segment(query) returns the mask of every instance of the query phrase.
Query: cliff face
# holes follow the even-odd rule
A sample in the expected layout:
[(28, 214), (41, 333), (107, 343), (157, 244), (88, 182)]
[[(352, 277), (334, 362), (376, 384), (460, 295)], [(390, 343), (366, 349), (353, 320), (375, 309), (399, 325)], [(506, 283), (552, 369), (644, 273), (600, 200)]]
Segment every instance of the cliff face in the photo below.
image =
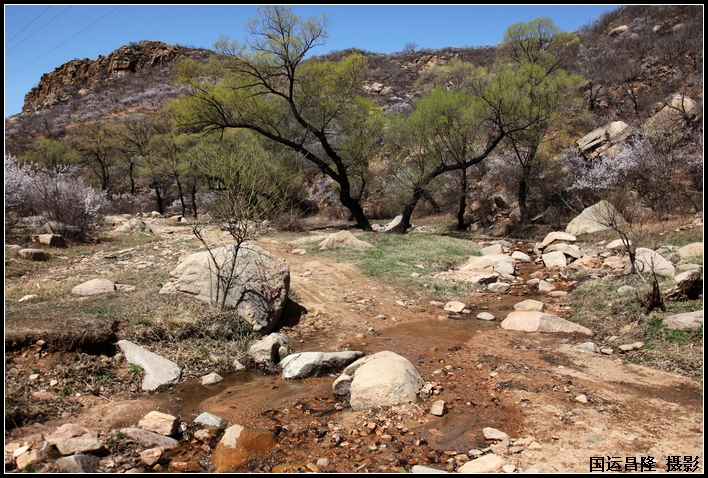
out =
[(37, 87), (33, 88), (25, 97), (23, 112), (32, 112), (51, 107), (85, 92), (101, 82), (139, 71), (151, 67), (165, 65), (196, 54), (205, 52), (205, 50), (193, 49), (171, 45), (165, 43), (142, 40), (138, 43), (120, 47), (106, 57), (100, 56), (95, 60), (84, 59), (70, 61), (57, 68), (52, 72), (43, 75)]

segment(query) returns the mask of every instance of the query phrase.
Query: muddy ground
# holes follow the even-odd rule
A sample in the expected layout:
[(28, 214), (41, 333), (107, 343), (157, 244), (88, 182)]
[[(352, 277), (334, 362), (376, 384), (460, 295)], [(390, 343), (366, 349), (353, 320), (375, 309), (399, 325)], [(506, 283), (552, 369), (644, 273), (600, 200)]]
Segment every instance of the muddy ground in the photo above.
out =
[[(703, 384), (689, 378), (629, 363), (616, 351), (612, 356), (574, 350), (573, 346), (589, 340), (585, 336), (507, 331), (498, 325), (519, 301), (530, 298), (545, 301), (551, 313), (564, 317), (564, 303), (532, 290), (518, 288), (505, 295), (475, 293), (464, 299), (472, 314), (454, 315), (431, 303), (435, 295), (402, 296), (392, 285), (364, 276), (353, 266), (337, 263), (321, 256), (292, 254), (301, 242), (265, 239), (259, 244), (288, 262), (291, 272), (291, 286), (298, 298), (286, 308), (279, 331), (287, 334), (296, 351), (356, 349), (368, 354), (391, 349), (411, 361), (425, 381), (435, 383), (437, 393), (415, 405), (355, 414), (331, 394), (332, 376), (285, 382), (278, 376), (249, 371), (225, 375), (223, 382), (204, 388), (197, 379), (189, 379), (162, 393), (83, 394), (79, 409), (45, 421), (16, 428), (6, 423), (5, 442), (34, 443), (66, 422), (81, 424), (107, 438), (121, 427), (134, 426), (148, 411), (157, 410), (191, 420), (203, 412), (211, 412), (229, 423), (274, 431), (279, 443), (246, 465), (242, 471), (401, 472), (417, 464), (452, 471), (464, 462), (467, 451), (489, 446), (482, 435), (483, 427), (495, 427), (514, 439), (531, 438), (502, 457), (518, 471), (579, 472), (599, 471), (598, 460), (630, 471), (633, 458), (639, 463), (653, 458), (656, 470), (676, 472), (676, 466), (667, 467), (667, 461), (684, 463), (685, 457), (698, 457), (698, 471), (703, 469)], [(186, 440), (180, 448), (167, 453), (161, 463), (151, 470), (140, 466), (136, 449), (115, 447), (121, 457), (102, 457), (102, 471), (179, 471), (178, 465), (193, 471), (209, 472), (210, 445)], [(6, 382), (50, 369), (67, 358), (67, 354), (41, 353), (39, 346), (6, 350)], [(189, 227), (155, 227), (155, 232), (170, 241), (189, 236)], [(428, 413), (433, 400), (445, 400), (446, 414), (439, 418)], [(474, 318), (481, 311), (491, 312), (497, 319), (489, 322)], [(536, 266), (529, 266), (520, 275), (531, 274)], [(49, 463), (38, 470), (53, 471)], [(604, 337), (592, 337), (601, 346)], [(77, 272), (68, 268), (63, 275)]]

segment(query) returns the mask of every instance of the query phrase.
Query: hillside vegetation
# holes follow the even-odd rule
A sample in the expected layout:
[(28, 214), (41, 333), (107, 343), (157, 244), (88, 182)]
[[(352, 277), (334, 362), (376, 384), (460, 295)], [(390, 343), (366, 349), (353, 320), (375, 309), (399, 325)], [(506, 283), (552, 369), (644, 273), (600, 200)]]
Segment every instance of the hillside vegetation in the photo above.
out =
[[(81, 176), (86, 184), (105, 194), (105, 213), (132, 213), (149, 210), (195, 215), (208, 211), (220, 195), (220, 179), (206, 168), (210, 155), (221, 154), (214, 138), (227, 140), (227, 149), (240, 149), (246, 140), (256, 163), (283, 164), (276, 183), (287, 183), (287, 224), (298, 226), (294, 218), (310, 215), (353, 220), (365, 230), (373, 219), (405, 215), (400, 233), (410, 228), (410, 217), (447, 213), (460, 229), (475, 228), (499, 235), (535, 222), (558, 226), (601, 197), (660, 217), (702, 211), (702, 124), (703, 22), (701, 6), (632, 6), (612, 10), (570, 35), (542, 21), (535, 37), (530, 25), (511, 25), (503, 43), (496, 47), (417, 50), (412, 44), (396, 54), (379, 54), (353, 48), (295, 62), (291, 84), (302, 88), (283, 111), (274, 101), (254, 106), (254, 116), (271, 107), (268, 120), (248, 120), (236, 96), (227, 99), (209, 85), (237, 80), (229, 75), (249, 73), (228, 44), (216, 44), (213, 52), (141, 40), (95, 60), (74, 60), (43, 76), (37, 87), (27, 94), (23, 112), (5, 121), (6, 157), (35, 172), (64, 168), (63, 175)], [(620, 123), (628, 127), (608, 142), (583, 149), (578, 143), (588, 132)], [(498, 59), (512, 63), (504, 84), (492, 85), (483, 75), (501, 76)], [(199, 110), (199, 94), (218, 99), (215, 111)], [(39, 212), (15, 207), (6, 210), (11, 220)], [(257, 86), (259, 95), (282, 87), (268, 80)], [(275, 55), (273, 68), (287, 68), (289, 59)], [(340, 89), (325, 92), (323, 78), (332, 78)], [(448, 122), (447, 131), (437, 132), (431, 118)], [(301, 22), (316, 22), (318, 36), (327, 28), (315, 19), (294, 19)], [(523, 103), (545, 90), (543, 103)], [(522, 57), (536, 41), (539, 55)], [(529, 64), (546, 70), (534, 80)], [(445, 100), (465, 107), (446, 111)], [(340, 103), (326, 106), (324, 94)], [(287, 110), (305, 112), (289, 119)]]

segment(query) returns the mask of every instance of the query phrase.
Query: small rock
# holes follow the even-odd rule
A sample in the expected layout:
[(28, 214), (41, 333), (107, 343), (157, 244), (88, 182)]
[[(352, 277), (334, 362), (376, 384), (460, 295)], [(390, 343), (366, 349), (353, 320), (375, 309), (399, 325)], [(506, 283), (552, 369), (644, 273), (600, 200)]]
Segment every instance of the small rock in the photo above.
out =
[(503, 459), (497, 455), (493, 454), (489, 454), (468, 462), (457, 469), (458, 473), (489, 473), (499, 471), (505, 463)]
[(442, 416), (444, 415), (446, 411), (445, 406), (445, 402), (442, 400), (438, 400), (433, 403), (433, 404), (430, 410), (430, 414), (437, 416)]
[(491, 427), (485, 427), (482, 431), (484, 438), (488, 440), (502, 440), (510, 438), (507, 434), (496, 429)]
[(211, 373), (202, 377), (201, 380), (202, 385), (209, 385), (217, 383), (223, 380), (223, 377), (222, 377), (216, 373)]
[(532, 442), (528, 444), (527, 449), (532, 450), (538, 450), (542, 449), (542, 447), (538, 442), (534, 441), (532, 441)]
[(208, 412), (204, 412), (194, 419), (194, 423), (204, 426), (215, 427), (221, 427), (223, 422), (221, 418)]
[(74, 455), (63, 457), (56, 460), (55, 464), (58, 468), (60, 472), (73, 474), (76, 473), (95, 473), (98, 467), (99, 461), (99, 457), (93, 455), (81, 454), (74, 454)]
[(636, 343), (628, 344), (624, 344), (619, 346), (620, 351), (624, 351), (625, 352), (633, 350), (641, 349), (645, 343), (641, 342), (634, 342)]
[(152, 466), (158, 462), (161, 457), (163, 452), (161, 448), (157, 447), (158, 448), (153, 448), (145, 450), (140, 453), (140, 460), (143, 464), (148, 466)]
[(157, 411), (151, 411), (139, 421), (138, 426), (140, 429), (150, 431), (168, 437), (173, 435), (176, 433), (179, 420), (175, 416)]
[(487, 321), (491, 321), (495, 320), (495, 316), (493, 314), (486, 312), (482, 312), (475, 317), (478, 319)]
[(573, 346), (573, 349), (578, 350), (592, 352), (599, 352), (599, 348), (598, 347), (595, 343), (591, 342), (586, 342), (575, 346)]
[(461, 311), (465, 309), (465, 304), (461, 302), (457, 301), (450, 301), (445, 304), (444, 309), (445, 310), (451, 312), (458, 313), (463, 312)]

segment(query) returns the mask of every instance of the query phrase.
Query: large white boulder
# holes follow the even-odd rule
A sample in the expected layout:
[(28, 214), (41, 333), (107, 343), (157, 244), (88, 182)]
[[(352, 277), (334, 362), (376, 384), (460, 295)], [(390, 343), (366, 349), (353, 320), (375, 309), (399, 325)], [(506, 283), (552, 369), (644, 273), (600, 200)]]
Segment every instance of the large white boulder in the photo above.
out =
[(603, 230), (610, 229), (610, 224), (616, 224), (620, 227), (627, 224), (625, 220), (612, 204), (607, 201), (603, 200), (582, 211), (580, 215), (573, 219), (566, 227), (566, 232), (573, 235), (576, 235), (595, 232)]
[(405, 358), (391, 351), (383, 351), (372, 355), (363, 357), (347, 367), (343, 374), (353, 376), (350, 386), (350, 404), (354, 412), (388, 405), (396, 405), (404, 403), (416, 403), (417, 395), (423, 385), (424, 381), (410, 362)]
[(670, 277), (674, 277), (675, 273), (675, 268), (673, 264), (662, 256), (657, 252), (651, 249), (640, 247), (636, 249), (635, 258), (635, 267), (638, 272), (647, 273), (653, 272), (660, 276)]
[(501, 327), (508, 330), (514, 330), (530, 332), (571, 333), (582, 333), (589, 336), (593, 335), (592, 330), (570, 321), (539, 311), (524, 311), (518, 310), (508, 314), (506, 318), (501, 322)]
[[(161, 288), (160, 293), (184, 293), (200, 300), (219, 305), (223, 304), (226, 308), (235, 309), (241, 317), (253, 325), (254, 331), (264, 334), (269, 333), (277, 324), (287, 301), (290, 281), (290, 271), (286, 262), (256, 245), (244, 242), (239, 249), (234, 263), (234, 252), (236, 248), (232, 245), (219, 247), (211, 250), (212, 255), (207, 251), (198, 252), (190, 255), (169, 274), (170, 280)], [(224, 286), (226, 280), (228, 285)]]

